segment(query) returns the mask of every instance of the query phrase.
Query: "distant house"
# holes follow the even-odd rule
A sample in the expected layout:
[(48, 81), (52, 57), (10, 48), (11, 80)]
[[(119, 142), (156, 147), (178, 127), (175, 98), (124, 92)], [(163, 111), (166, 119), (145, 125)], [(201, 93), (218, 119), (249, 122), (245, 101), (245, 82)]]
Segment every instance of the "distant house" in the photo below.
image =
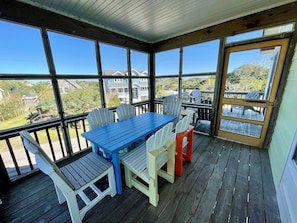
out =
[[(108, 79), (105, 83), (105, 91), (106, 95), (110, 95), (117, 94), (119, 99), (120, 99), (121, 103), (129, 103), (128, 78), (124, 78), (128, 76), (128, 71), (124, 70), (108, 70), (104, 72), (104, 75), (112, 76), (116, 76), (115, 77), (114, 79)], [(131, 70), (131, 75), (139, 77), (143, 76), (145, 78), (132, 78), (132, 96), (133, 102), (137, 102), (148, 99), (148, 78), (147, 80), (148, 75), (147, 71), (138, 71), (134, 69)]]
[(81, 89), (81, 86), (80, 86), (76, 83), (70, 80), (64, 79), (59, 79), (58, 81), (59, 89), (61, 94), (66, 94), (70, 91), (76, 89)]
[(4, 90), (0, 88), (0, 101), (4, 96), (3, 97), (4, 92), (3, 94)]

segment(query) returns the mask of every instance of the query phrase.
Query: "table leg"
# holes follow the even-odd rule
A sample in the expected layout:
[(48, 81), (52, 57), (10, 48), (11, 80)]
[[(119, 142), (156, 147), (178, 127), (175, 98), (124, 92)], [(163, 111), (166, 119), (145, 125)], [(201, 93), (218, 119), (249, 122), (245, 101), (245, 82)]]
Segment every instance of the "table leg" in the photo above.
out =
[(118, 154), (118, 152), (112, 154), (112, 161), (114, 169), (116, 185), (117, 192), (118, 194), (122, 194), (122, 184), (121, 175), (120, 162)]

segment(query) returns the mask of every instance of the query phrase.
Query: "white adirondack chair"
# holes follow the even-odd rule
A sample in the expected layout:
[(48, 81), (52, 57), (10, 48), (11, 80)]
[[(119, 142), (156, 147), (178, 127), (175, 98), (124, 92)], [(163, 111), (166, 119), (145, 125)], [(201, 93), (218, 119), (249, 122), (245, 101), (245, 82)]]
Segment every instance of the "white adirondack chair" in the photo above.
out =
[(178, 97), (174, 95), (172, 96), (168, 96), (164, 99), (163, 104), (163, 114), (175, 116), (177, 117), (175, 121), (174, 122), (174, 127), (179, 120), (180, 120), (182, 105), (182, 99), (178, 98)]
[[(257, 99), (255, 100), (259, 99), (260, 95), (260, 94), (258, 90), (254, 90), (250, 92), (246, 95), (245, 99), (247, 100), (250, 99), (255, 99), (253, 100)], [(242, 116), (243, 114), (244, 116), (245, 110), (246, 110), (250, 109), (254, 111), (255, 112), (261, 112), (257, 110), (256, 111), (254, 107), (248, 106), (243, 106)]]
[[(86, 118), (90, 126), (90, 129), (94, 129), (99, 127), (107, 125), (114, 122), (114, 113), (108, 109), (106, 108), (98, 108), (93, 110), (87, 115), (87, 117)], [(105, 158), (109, 154), (105, 154), (104, 151), (101, 150), (97, 148), (92, 144), (92, 151), (98, 154), (100, 152)]]
[(97, 128), (111, 123), (114, 122), (114, 116), (113, 112), (106, 108), (99, 108), (92, 110), (87, 116), (87, 120), (89, 124), (91, 129)]
[[(106, 196), (109, 195), (113, 197), (116, 193), (116, 188), (115, 183), (114, 172), (112, 164), (104, 159), (93, 153), (90, 153), (71, 163), (59, 169), (56, 165), (47, 155), (27, 131), (21, 131), (20, 134), (23, 140), (24, 146), (26, 149), (35, 155), (36, 162), (40, 170), (49, 176), (52, 180), (54, 184), (59, 203), (61, 204), (66, 201), (68, 206), (69, 212), (73, 223), (81, 222), (87, 212)], [(109, 185), (103, 192), (94, 184), (99, 180), (106, 176), (107, 176)], [(92, 201), (84, 192), (86, 188), (90, 188), (97, 196)], [(80, 209), (77, 200), (76, 195), (78, 195), (86, 205)]]
[(194, 89), (193, 91), (192, 89), (191, 96), (191, 97), (194, 101), (194, 103), (201, 103), (201, 91), (197, 90), (199, 89)]
[[(171, 122), (158, 131), (148, 139), (145, 143), (129, 152), (122, 157), (121, 161), (124, 166), (125, 173), (125, 177), (126, 185), (130, 188), (133, 186), (150, 198), (149, 201), (155, 208), (158, 204), (159, 199), (158, 188), (158, 176), (162, 177), (171, 183), (174, 183), (175, 147), (175, 140), (170, 137), (172, 133), (173, 123)], [(167, 172), (161, 169), (167, 162)], [(138, 177), (142, 180), (138, 180), (137, 176)]]
[(116, 112), (118, 116), (118, 120), (120, 121), (126, 119), (127, 119), (136, 115), (136, 109), (133, 105), (127, 104), (122, 104), (117, 107)]

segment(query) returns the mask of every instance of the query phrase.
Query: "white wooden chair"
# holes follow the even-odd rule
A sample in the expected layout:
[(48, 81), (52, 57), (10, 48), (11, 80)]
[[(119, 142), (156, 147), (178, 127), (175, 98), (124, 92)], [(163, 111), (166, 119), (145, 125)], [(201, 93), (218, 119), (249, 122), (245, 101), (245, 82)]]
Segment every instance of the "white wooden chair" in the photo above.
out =
[[(89, 113), (86, 118), (89, 124), (91, 130), (99, 127), (107, 125), (114, 122), (114, 113), (110, 110), (106, 108), (96, 108)], [(107, 154), (103, 153), (105, 152), (97, 148), (92, 144), (92, 149), (95, 153), (99, 154), (99, 150), (102, 155), (102, 156), (107, 157)]]
[(127, 104), (122, 104), (117, 107), (116, 112), (118, 116), (118, 120), (120, 121), (126, 119), (127, 119), (136, 115), (136, 109), (133, 105)]
[[(259, 91), (258, 90), (254, 90), (250, 92), (246, 95), (245, 99), (259, 99), (260, 97)], [(253, 107), (249, 106), (243, 106), (242, 116), (243, 114), (244, 116), (245, 110), (246, 110), (250, 109), (254, 111), (255, 112), (261, 112), (257, 110)]]
[(106, 108), (97, 108), (93, 110), (86, 116), (88, 122), (90, 126), (90, 129), (94, 129), (111, 123), (114, 122), (114, 116), (113, 112)]
[(168, 96), (164, 99), (163, 104), (163, 114), (175, 116), (177, 117), (175, 121), (174, 122), (174, 127), (176, 124), (180, 119), (181, 115), (182, 103), (182, 99), (178, 98), (178, 97), (174, 95), (172, 96)]
[[(61, 204), (67, 202), (68, 207), (72, 222), (81, 222), (87, 212), (106, 196), (109, 195), (113, 197), (116, 193), (116, 188), (115, 183), (114, 172), (112, 164), (104, 159), (93, 153), (90, 153), (67, 165), (59, 169), (56, 165), (47, 155), (27, 131), (21, 131), (20, 134), (23, 140), (24, 146), (26, 149), (35, 155), (36, 162), (40, 170), (49, 176), (52, 180), (54, 184), (59, 203)], [(109, 186), (103, 191), (102, 191), (94, 184), (99, 180), (106, 176), (107, 176)], [(86, 188), (89, 188), (98, 196), (91, 200), (84, 191)], [(77, 194), (86, 205), (79, 209), (77, 198)]]
[(192, 90), (191, 95), (192, 100), (195, 100), (191, 102), (197, 103), (201, 103), (201, 91), (197, 89), (193, 89), (195, 90)]
[[(149, 201), (155, 208), (158, 204), (159, 199), (158, 188), (158, 176), (160, 176), (170, 182), (170, 183), (174, 183), (174, 176), (175, 154), (175, 140), (171, 138), (173, 123), (171, 122), (158, 131), (148, 139), (145, 143), (126, 154), (122, 157), (121, 161), (124, 166), (125, 173), (125, 177), (126, 185), (130, 188), (133, 186), (144, 194), (149, 197)], [(160, 169), (166, 164), (167, 171)]]

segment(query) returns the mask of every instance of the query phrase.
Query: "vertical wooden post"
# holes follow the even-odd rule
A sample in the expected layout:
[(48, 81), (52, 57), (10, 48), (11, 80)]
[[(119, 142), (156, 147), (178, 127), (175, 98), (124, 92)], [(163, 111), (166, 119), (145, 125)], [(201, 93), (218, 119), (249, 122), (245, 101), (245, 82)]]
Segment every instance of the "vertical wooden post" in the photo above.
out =
[(10, 182), (10, 180), (7, 172), (2, 159), (1, 154), (0, 156), (0, 198), (3, 195), (7, 187), (7, 186)]

